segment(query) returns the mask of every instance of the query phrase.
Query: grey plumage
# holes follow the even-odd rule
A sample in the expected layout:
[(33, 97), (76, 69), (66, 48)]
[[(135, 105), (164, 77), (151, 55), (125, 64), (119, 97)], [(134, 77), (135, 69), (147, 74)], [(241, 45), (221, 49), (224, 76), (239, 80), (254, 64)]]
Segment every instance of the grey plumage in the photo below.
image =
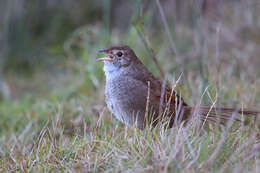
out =
[[(137, 57), (132, 49), (127, 46), (115, 46), (101, 51), (108, 56), (98, 59), (104, 62), (104, 70), (106, 77), (106, 85), (105, 90), (106, 102), (109, 109), (116, 117), (120, 121), (130, 126), (136, 124), (138, 128), (143, 129), (146, 123), (147, 119), (154, 120), (153, 125), (155, 125), (162, 117), (162, 115), (170, 117), (169, 126), (171, 127), (176, 120), (185, 121), (189, 119), (194, 112), (196, 112), (201, 115), (201, 120), (205, 120), (222, 123), (228, 120), (233, 112), (246, 115), (258, 115), (260, 111), (244, 110), (229, 108), (213, 108), (205, 106), (201, 107), (190, 107), (173, 91), (167, 86), (163, 89), (162, 83), (152, 75)], [(168, 112), (165, 114), (161, 114), (160, 110), (163, 109), (168, 108)], [(147, 104), (149, 112), (146, 112)], [(149, 101), (147, 98), (149, 94)]]

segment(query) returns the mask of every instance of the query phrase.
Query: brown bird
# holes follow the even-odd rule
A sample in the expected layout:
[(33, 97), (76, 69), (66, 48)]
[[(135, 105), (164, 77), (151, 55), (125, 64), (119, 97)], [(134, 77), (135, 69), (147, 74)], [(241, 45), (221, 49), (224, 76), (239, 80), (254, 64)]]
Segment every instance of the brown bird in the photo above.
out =
[(173, 126), (174, 122), (188, 121), (192, 116), (195, 111), (198, 112), (202, 120), (217, 122), (223, 123), (230, 119), (231, 115), (235, 112), (236, 113), (247, 115), (255, 115), (259, 114), (259, 111), (254, 111), (245, 109), (221, 108), (213, 108), (209, 106), (192, 107), (187, 105), (180, 96), (168, 86), (164, 86), (161, 81), (154, 77), (152, 73), (147, 70), (147, 69), (138, 58), (132, 49), (127, 46), (113, 46), (106, 49), (98, 51), (108, 55), (105, 57), (97, 59), (104, 62), (104, 70), (106, 78), (105, 94), (106, 98), (106, 102), (109, 109), (116, 117), (119, 120), (127, 125), (131, 126), (135, 124), (138, 128), (143, 129), (148, 121), (154, 126), (164, 117), (169, 117), (169, 127)]

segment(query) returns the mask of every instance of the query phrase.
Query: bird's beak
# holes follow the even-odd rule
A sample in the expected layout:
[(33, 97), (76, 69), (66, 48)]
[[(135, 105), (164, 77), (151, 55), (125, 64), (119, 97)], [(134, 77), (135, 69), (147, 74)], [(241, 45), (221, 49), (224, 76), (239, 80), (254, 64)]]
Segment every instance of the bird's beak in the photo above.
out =
[(100, 53), (107, 53), (109, 51), (106, 49), (102, 49), (97, 51)]
[(109, 57), (106, 57), (98, 58), (97, 61), (106, 61), (111, 62), (113, 59), (108, 56)]
[(113, 60), (113, 56), (112, 55), (108, 53), (107, 49), (103, 49), (98, 51), (99, 53), (103, 53), (107, 55), (106, 57), (102, 57), (97, 59), (97, 61), (104, 61), (111, 62)]

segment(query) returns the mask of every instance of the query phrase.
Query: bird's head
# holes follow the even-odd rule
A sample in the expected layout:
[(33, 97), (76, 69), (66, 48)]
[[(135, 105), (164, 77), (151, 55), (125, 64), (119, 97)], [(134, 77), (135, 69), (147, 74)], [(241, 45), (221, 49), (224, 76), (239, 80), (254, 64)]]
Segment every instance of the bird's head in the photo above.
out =
[(130, 47), (126, 46), (113, 46), (106, 49), (101, 50), (98, 52), (106, 54), (106, 56), (101, 58), (96, 59), (99, 61), (103, 61), (104, 63), (104, 70), (108, 72), (114, 72), (112, 71), (123, 69), (128, 67), (136, 62), (138, 62), (138, 60), (134, 52)]

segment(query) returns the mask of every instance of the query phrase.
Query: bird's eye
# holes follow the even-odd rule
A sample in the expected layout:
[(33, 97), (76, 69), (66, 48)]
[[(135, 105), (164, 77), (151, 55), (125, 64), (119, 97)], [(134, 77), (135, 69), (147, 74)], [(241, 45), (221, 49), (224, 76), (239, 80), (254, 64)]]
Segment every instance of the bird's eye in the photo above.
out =
[(124, 54), (121, 52), (117, 52), (117, 56), (120, 57)]

